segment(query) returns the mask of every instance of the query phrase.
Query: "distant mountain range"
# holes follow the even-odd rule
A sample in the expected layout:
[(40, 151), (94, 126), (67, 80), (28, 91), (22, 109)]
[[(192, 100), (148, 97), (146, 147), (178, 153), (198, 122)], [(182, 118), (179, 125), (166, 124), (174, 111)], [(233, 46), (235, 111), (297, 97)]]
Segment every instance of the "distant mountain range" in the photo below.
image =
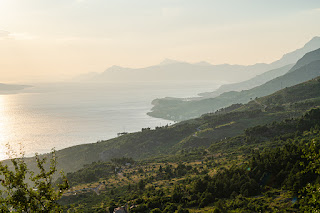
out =
[(232, 104), (241, 103), (245, 103), (257, 97), (265, 96), (284, 88), (298, 84), (316, 77), (320, 76), (320, 49), (317, 49), (306, 54), (285, 74), (275, 78), (261, 85), (248, 90), (244, 90), (240, 92), (236, 91), (231, 91), (223, 93), (217, 97), (198, 100), (193, 100), (175, 99), (173, 98), (157, 99), (153, 101), (154, 106), (151, 113), (147, 113), (151, 116), (174, 120), (183, 120), (200, 116), (205, 113), (212, 112)]
[(292, 64), (297, 62), (297, 60), (301, 58), (307, 53), (317, 49), (320, 48), (320, 37), (317, 36), (313, 38), (301, 48), (294, 51), (286, 54), (279, 60), (272, 63), (271, 64), (272, 66), (279, 67), (289, 64)]
[(131, 68), (126, 68), (118, 66), (112, 66), (102, 73), (93, 73), (80, 76), (82, 80), (87, 76), (89, 77), (85, 80), (92, 81), (113, 81), (111, 82), (120, 81), (126, 82), (149, 81), (201, 81), (209, 79), (213, 81), (233, 81), (244, 80), (264, 72), (268, 70), (268, 64), (257, 64), (248, 66), (223, 64), (221, 65), (212, 65), (206, 62), (202, 62), (193, 64), (185, 62), (182, 62), (166, 59), (160, 63), (160, 64), (148, 67), (135, 69)]
[(159, 81), (173, 81), (177, 80), (181, 81), (192, 81), (199, 80), (197, 81), (205, 80), (235, 82), (243, 81), (270, 70), (277, 69), (290, 64), (293, 64), (305, 54), (320, 47), (320, 37), (315, 37), (301, 48), (284, 55), (281, 59), (269, 64), (261, 63), (247, 66), (241, 65), (233, 65), (227, 64), (213, 65), (207, 62), (201, 62), (192, 64), (190, 63), (166, 59), (157, 65), (141, 68), (136, 68), (136, 69), (117, 66), (113, 66), (101, 73), (90, 73), (79, 76), (74, 79), (79, 81)]
[[(225, 92), (232, 91), (238, 91), (247, 90), (252, 88), (263, 84), (279, 76), (283, 75), (289, 71), (293, 66), (295, 64), (290, 64), (279, 68), (271, 70), (256, 76), (248, 80), (236, 83), (230, 84), (226, 84), (221, 86), (216, 90), (212, 92), (208, 92), (199, 94), (200, 96), (204, 96), (200, 99), (207, 98), (212, 98), (217, 96)], [(199, 99), (200, 98), (193, 98), (195, 99)]]

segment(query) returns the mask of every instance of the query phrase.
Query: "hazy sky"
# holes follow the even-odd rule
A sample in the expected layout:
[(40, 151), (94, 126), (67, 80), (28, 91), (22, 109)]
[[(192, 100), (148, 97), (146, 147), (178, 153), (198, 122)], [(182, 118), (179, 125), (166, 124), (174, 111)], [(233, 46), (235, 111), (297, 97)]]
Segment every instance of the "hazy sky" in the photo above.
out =
[(93, 72), (101, 72), (113, 65), (118, 65), (128, 67), (142, 67), (156, 64), (165, 58), (191, 62), (205, 61), (215, 64), (225, 63), (240, 64), (253, 64), (259, 62), (271, 62), (280, 58), (283, 54), (301, 47), (314, 36), (320, 36), (320, 0), (314, 0), (0, 0), (0, 82), (52, 79), (64, 79), (80, 73)]

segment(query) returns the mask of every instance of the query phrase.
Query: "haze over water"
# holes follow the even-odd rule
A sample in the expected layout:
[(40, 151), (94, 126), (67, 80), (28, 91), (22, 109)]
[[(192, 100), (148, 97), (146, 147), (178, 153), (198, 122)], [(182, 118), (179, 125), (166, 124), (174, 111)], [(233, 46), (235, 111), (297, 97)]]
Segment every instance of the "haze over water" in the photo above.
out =
[(79, 84), (81, 83), (37, 85), (33, 88), (27, 89), (27, 93), (8, 95), (0, 95), (0, 160), (7, 158), (5, 144), (9, 143), (15, 151), (19, 151), (20, 147), (19, 142), (26, 156), (31, 156), (35, 153), (45, 153), (50, 151), (54, 147), (58, 150), (64, 148), (80, 144), (89, 143), (93, 143), (99, 140), (104, 140), (116, 137), (118, 132), (132, 132), (142, 130), (140, 128), (162, 126), (173, 122), (166, 120), (153, 118), (145, 115), (152, 108), (151, 101), (156, 98), (165, 96), (182, 97), (196, 96), (200, 92), (210, 91), (218, 87), (217, 82), (168, 82), (164, 83), (146, 82), (141, 82), (137, 83), (121, 83)]

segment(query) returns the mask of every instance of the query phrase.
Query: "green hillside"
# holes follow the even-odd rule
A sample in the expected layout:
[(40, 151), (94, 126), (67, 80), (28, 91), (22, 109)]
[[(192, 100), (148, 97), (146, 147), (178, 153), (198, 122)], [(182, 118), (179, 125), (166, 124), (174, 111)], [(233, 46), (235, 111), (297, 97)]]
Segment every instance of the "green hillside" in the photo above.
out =
[[(73, 187), (63, 197), (59, 202), (69, 211), (92, 212), (102, 212), (106, 209), (111, 211), (119, 206), (131, 207), (130, 212), (237, 212), (313, 212), (319, 208), (320, 194), (314, 191), (319, 185), (318, 173), (320, 169), (320, 164), (318, 160), (320, 145), (320, 111), (319, 107), (309, 111), (304, 115), (298, 118), (284, 120), (265, 125), (260, 125), (246, 129), (243, 133), (233, 137), (213, 142), (208, 149), (199, 149), (183, 150), (174, 154), (141, 160), (135, 162), (129, 158), (117, 158), (108, 163), (104, 162), (95, 162), (76, 172), (67, 174), (68, 179)], [(98, 189), (98, 193), (93, 191), (93, 188)]]
[[(295, 117), (302, 115), (305, 111), (313, 107), (320, 105), (320, 93), (316, 92), (320, 86), (320, 78), (317, 78), (293, 87), (286, 88), (272, 95), (254, 100), (244, 105), (240, 104), (221, 109), (215, 113), (205, 114), (199, 118), (181, 122), (171, 126), (158, 127), (155, 129), (146, 128), (139, 132), (129, 134), (106, 141), (100, 141), (96, 143), (76, 146), (57, 151), (57, 155), (59, 163), (58, 167), (66, 172), (75, 171), (82, 168), (86, 164), (97, 161), (107, 161), (113, 158), (124, 157), (131, 157), (135, 159), (144, 159), (156, 156), (164, 156), (194, 149), (200, 147), (208, 147), (214, 142), (227, 138), (242, 134), (245, 129), (259, 125), (264, 125), (272, 122)], [(32, 167), (36, 167), (33, 163), (33, 158), (26, 159)], [(284, 97), (285, 98), (277, 104), (276, 101)], [(296, 90), (300, 90), (300, 93), (295, 93)]]

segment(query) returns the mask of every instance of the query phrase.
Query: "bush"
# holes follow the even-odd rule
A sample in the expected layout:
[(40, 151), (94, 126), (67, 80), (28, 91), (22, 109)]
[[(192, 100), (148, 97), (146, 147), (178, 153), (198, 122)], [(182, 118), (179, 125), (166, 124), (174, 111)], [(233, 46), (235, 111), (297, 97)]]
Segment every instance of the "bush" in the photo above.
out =
[[(64, 191), (70, 187), (66, 179), (63, 174), (63, 184), (58, 185), (57, 189), (54, 188), (52, 180), (53, 180), (53, 176), (56, 172), (56, 162), (55, 151), (51, 152), (50, 167), (47, 172), (45, 168), (47, 159), (45, 158), (41, 159), (37, 154), (35, 158), (40, 173), (36, 174), (28, 169), (26, 163), (24, 162), (24, 158), (17, 158), (11, 160), (14, 169), (12, 172), (7, 165), (3, 165), (0, 161), (0, 181), (5, 191), (0, 191), (0, 212), (9, 212), (13, 210), (17, 212), (58, 212), (62, 211), (62, 207), (57, 202), (61, 197)], [(32, 183), (31, 186), (26, 182), (26, 177), (28, 177)]]

